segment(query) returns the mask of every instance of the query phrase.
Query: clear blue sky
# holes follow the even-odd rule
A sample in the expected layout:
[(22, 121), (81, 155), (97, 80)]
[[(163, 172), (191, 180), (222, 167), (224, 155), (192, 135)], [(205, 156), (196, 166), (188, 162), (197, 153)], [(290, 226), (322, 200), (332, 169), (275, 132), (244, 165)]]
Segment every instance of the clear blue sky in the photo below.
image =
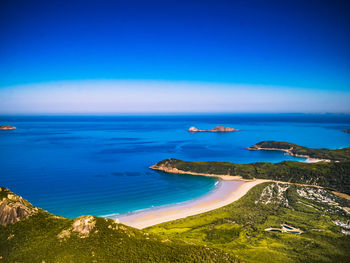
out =
[[(170, 1), (88, 1), (35, 1), (0, 0), (0, 96), (7, 101), (6, 110), (0, 106), (0, 112), (11, 112), (11, 107), (27, 111), (30, 103), (38, 103), (35, 98), (24, 100), (24, 91), (35, 94), (44, 89), (48, 99), (53, 99), (58, 82), (63, 87), (60, 96), (79, 96), (70, 92), (73, 83), (81, 82), (79, 91), (92, 94), (93, 87), (85, 90), (82, 86), (90, 82), (95, 83), (95, 88), (114, 96), (118, 94), (138, 94), (134, 83), (141, 83), (151, 97), (160, 90), (176, 89), (176, 83), (186, 83), (179, 88), (194, 93), (202, 82), (207, 88), (207, 97), (219, 90), (223, 95), (214, 102), (227, 105), (225, 91), (229, 97), (238, 91), (246, 90), (249, 97), (256, 89), (265, 97), (273, 96), (275, 89), (284, 92), (284, 103), (288, 103), (287, 97), (299, 96), (303, 98), (300, 103), (307, 103), (308, 96), (320, 96), (311, 102), (315, 104), (298, 110), (292, 99), (290, 108), (274, 108), (270, 105), (275, 101), (254, 101), (263, 105), (255, 111), (269, 111), (350, 112), (350, 106), (346, 107), (346, 99), (350, 99), (350, 1), (307, 1), (257, 1), (244, 0), (240, 1)], [(91, 95), (91, 105), (87, 102), (85, 108), (73, 107), (63, 100), (53, 108), (43, 106), (36, 111), (51, 112), (101, 112)], [(142, 104), (145, 98), (136, 98), (132, 107), (142, 111), (162, 111), (162, 108), (153, 109), (150, 102)], [(214, 107), (216, 111), (252, 111), (251, 107), (231, 107)], [(132, 82), (125, 91), (120, 85), (128, 80)], [(106, 108), (106, 112), (119, 112), (121, 108)], [(319, 107), (321, 102), (333, 105), (325, 108)], [(164, 111), (180, 111), (175, 106)], [(181, 100), (181, 93), (174, 97)], [(116, 84), (117, 88), (113, 89), (111, 83)], [(125, 112), (133, 109), (124, 108)]]

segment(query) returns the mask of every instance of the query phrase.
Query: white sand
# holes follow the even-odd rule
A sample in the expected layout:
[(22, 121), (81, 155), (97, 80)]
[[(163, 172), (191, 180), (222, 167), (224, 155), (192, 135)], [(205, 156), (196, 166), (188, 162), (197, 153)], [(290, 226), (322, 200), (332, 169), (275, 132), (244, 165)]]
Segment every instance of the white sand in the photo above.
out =
[(173, 205), (146, 210), (130, 214), (121, 215), (116, 217), (121, 223), (140, 229), (165, 222), (174, 220), (198, 214), (222, 207), (231, 203), (239, 199), (247, 193), (251, 188), (260, 183), (268, 181), (269, 180), (257, 180), (251, 181), (235, 180), (231, 180), (227, 177), (221, 179), (217, 188), (213, 191), (204, 196), (191, 201)]

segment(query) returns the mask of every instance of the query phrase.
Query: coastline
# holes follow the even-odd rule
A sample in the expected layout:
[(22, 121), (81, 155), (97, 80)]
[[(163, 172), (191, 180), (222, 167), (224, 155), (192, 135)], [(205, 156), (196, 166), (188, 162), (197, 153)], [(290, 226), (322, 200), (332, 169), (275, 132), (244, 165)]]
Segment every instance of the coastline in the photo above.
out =
[[(194, 215), (210, 211), (224, 206), (236, 201), (242, 197), (253, 187), (269, 180), (264, 180), (260, 179), (247, 181), (246, 180), (234, 179), (229, 180), (225, 177), (215, 176), (219, 178), (219, 184), (216, 189), (203, 196), (196, 199), (181, 203), (142, 211), (130, 214), (120, 215), (113, 218), (119, 220), (120, 223), (140, 229), (142, 229), (154, 225)], [(205, 176), (211, 176), (210, 174)]]
[(162, 171), (167, 173), (180, 174), (184, 174), (197, 175), (201, 176), (214, 177), (218, 178), (223, 181), (243, 181), (247, 182), (256, 181), (254, 180), (244, 179), (240, 176), (233, 176), (225, 174), (213, 174), (199, 173), (186, 171), (180, 170), (176, 168), (170, 168), (167, 166), (161, 165), (163, 166), (157, 166), (156, 164), (149, 167), (150, 169)]
[(331, 160), (325, 159), (323, 159), (313, 158), (307, 155), (303, 155), (293, 154), (291, 151), (292, 148), (290, 149), (269, 148), (262, 148), (254, 145), (254, 147), (251, 147), (245, 148), (252, 151), (262, 150), (269, 151), (282, 151), (291, 156), (295, 157), (299, 157), (307, 159), (303, 162), (309, 163), (324, 162), (331, 162)]
[[(294, 183), (267, 179), (255, 179), (251, 180), (245, 179), (239, 176), (233, 176), (222, 174), (210, 174), (191, 172), (181, 170), (163, 165), (160, 166), (154, 165), (150, 167), (150, 169), (159, 170), (167, 173), (180, 174), (189, 174), (193, 175), (215, 177), (219, 179), (219, 186), (214, 190), (203, 196), (196, 199), (176, 204), (139, 211), (133, 213), (111, 217), (126, 225), (141, 229), (162, 223), (179, 219), (210, 211), (227, 205), (238, 200), (242, 197), (252, 188), (260, 183), (269, 182), (288, 184), (292, 184), (304, 186), (309, 186), (319, 188), (324, 188), (322, 186)], [(313, 159), (309, 162), (316, 162)]]

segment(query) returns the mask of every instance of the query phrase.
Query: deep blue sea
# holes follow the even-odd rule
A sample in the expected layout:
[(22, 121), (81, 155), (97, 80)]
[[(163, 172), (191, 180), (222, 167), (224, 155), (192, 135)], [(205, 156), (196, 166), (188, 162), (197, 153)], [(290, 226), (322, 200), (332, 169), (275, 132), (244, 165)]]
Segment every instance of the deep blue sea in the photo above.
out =
[[(0, 131), (0, 185), (6, 187), (25, 198), (35, 205), (55, 214), (71, 218), (85, 214), (100, 216), (122, 213), (185, 201), (199, 197), (214, 189), (217, 179), (199, 176), (166, 174), (148, 169), (148, 167), (165, 158), (175, 158), (192, 161), (214, 160), (241, 163), (248, 163), (261, 161), (276, 162), (287, 160), (304, 160), (287, 156), (280, 152), (249, 151), (244, 148), (263, 140), (276, 140), (292, 142), (305, 146), (319, 148), (338, 148), (350, 146), (350, 135), (341, 131), (350, 128), (350, 116), (326, 114), (320, 115), (288, 114), (237, 114), (233, 115), (140, 116), (0, 116), (0, 123), (16, 126), (18, 130), (8, 131)], [(186, 131), (191, 125), (201, 129), (209, 129), (221, 124), (243, 130), (230, 133), (191, 133)]]

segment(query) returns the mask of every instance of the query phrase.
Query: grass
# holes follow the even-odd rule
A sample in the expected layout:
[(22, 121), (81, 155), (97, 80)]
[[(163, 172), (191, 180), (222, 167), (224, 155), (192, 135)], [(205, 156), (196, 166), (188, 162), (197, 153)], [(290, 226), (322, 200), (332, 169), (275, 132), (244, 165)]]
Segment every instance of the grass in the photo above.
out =
[[(320, 202), (307, 199), (300, 196), (297, 191), (306, 187), (292, 185), (283, 193), (284, 197), (288, 202), (288, 206), (282, 203), (278, 203), (278, 194), (274, 195), (271, 202), (266, 204), (260, 202), (256, 203), (266, 187), (274, 184), (266, 183), (255, 187), (245, 196), (238, 201), (222, 208), (205, 213), (151, 227), (145, 231), (170, 238), (182, 240), (196, 244), (203, 244), (224, 250), (245, 262), (347, 262), (350, 258), (350, 237), (341, 233), (341, 229), (332, 222), (337, 219), (347, 222), (350, 218), (343, 210)], [(270, 227), (280, 227), (284, 222), (305, 231), (302, 235), (264, 231)], [(326, 192), (328, 196), (343, 206), (350, 206), (350, 202), (335, 196), (330, 192)], [(304, 204), (313, 206), (318, 209), (312, 208)]]
[[(13, 224), (5, 226), (0, 225), (0, 250), (1, 262), (192, 262), (348, 262), (350, 255), (350, 236), (341, 233), (341, 227), (334, 225), (333, 220), (345, 222), (350, 219), (349, 214), (344, 209), (350, 206), (350, 201), (334, 195), (327, 190), (302, 186), (265, 183), (253, 188), (240, 200), (224, 207), (205, 213), (151, 227), (143, 231), (117, 223), (110, 219), (93, 217), (94, 226), (86, 236), (78, 231), (73, 231), (73, 227), (79, 219), (70, 219), (58, 217), (40, 209), (34, 214)], [(300, 235), (264, 231), (270, 227), (279, 227), (283, 222), (305, 231)], [(2, 201), (8, 195), (1, 191)], [(306, 193), (306, 197), (301, 196)]]
[[(235, 256), (227, 254), (220, 249), (208, 247), (204, 245), (187, 243), (152, 234), (117, 223), (113, 220), (104, 218), (94, 217), (95, 225), (87, 236), (83, 236), (78, 232), (72, 231), (72, 226), (77, 219), (69, 219), (56, 216), (39, 209), (37, 213), (18, 222), (6, 226), (0, 225), (0, 262), (87, 262), (218, 262), (235, 262)], [(65, 230), (68, 235), (64, 237), (58, 237), (61, 232)], [(4, 190), (1, 193), (2, 198), (7, 198)], [(6, 193), (10, 193), (7, 189)]]

